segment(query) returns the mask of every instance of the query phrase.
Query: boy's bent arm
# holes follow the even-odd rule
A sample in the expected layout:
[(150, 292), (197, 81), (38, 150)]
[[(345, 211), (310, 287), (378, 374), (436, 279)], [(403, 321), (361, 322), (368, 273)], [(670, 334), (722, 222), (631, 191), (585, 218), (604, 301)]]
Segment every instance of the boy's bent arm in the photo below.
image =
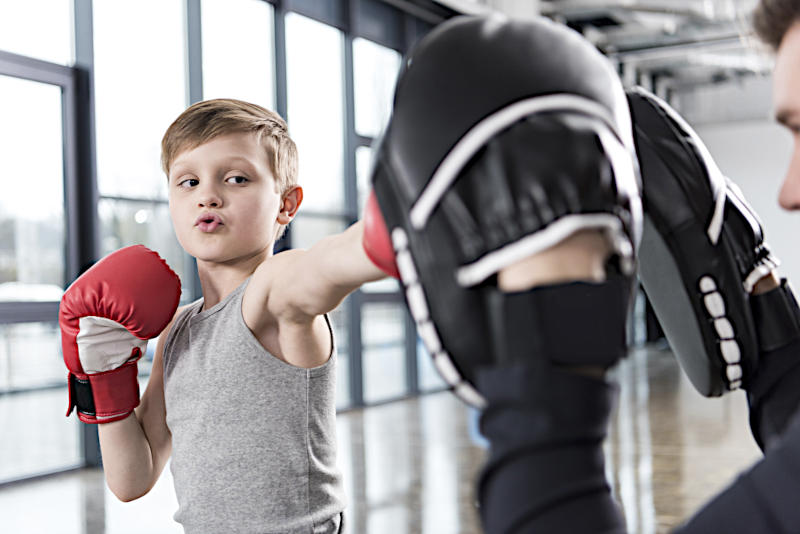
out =
[(169, 325), (165, 328), (158, 339), (149, 381), (140, 403), (132, 415), (122, 420), (98, 426), (99, 437), (104, 470), (108, 486), (119, 499), (126, 502), (136, 499), (146, 494), (157, 481), (171, 453), (171, 435), (166, 424), (166, 413), (164, 395), (163, 364), (163, 353), (165, 341), (175, 319), (184, 308), (179, 308)]
[(329, 312), (336, 308), (347, 295), (365, 283), (385, 278), (386, 274), (374, 265), (365, 252), (362, 244), (364, 229), (363, 221), (358, 221), (341, 233), (325, 237), (306, 251), (288, 251), (295, 252), (285, 266), (281, 267), (278, 282), (272, 285), (274, 294), (270, 296), (270, 301), (277, 297), (278, 304), (305, 316), (311, 317)]

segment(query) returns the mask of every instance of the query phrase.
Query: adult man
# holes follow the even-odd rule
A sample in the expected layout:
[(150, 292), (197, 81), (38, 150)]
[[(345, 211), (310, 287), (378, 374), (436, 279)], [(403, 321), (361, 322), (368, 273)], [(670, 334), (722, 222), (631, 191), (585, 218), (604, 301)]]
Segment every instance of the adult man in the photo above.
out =
[[(454, 23), (423, 40), (398, 83), (394, 115), (379, 153), (373, 176), (380, 207), (391, 233), (409, 306), (440, 368), (464, 399), (483, 405), (482, 430), (491, 443), (490, 457), (478, 490), (486, 532), (625, 532), (624, 522), (604, 479), (602, 444), (616, 388), (605, 380), (605, 370), (625, 352), (620, 340), (631, 270), (626, 263), (639, 243), (642, 222), (637, 190), (629, 188), (630, 129), (615, 97), (617, 83), (603, 75), (597, 59), (568, 34), (537, 21), (527, 28), (496, 20)], [(634, 107), (636, 144), (643, 168), (645, 214), (666, 216), (668, 225), (653, 228), (657, 254), (675, 264), (674, 288), (686, 298), (663, 306), (666, 314), (692, 309), (693, 319), (672, 329), (672, 336), (694, 335), (698, 341), (686, 346), (687, 373), (708, 379), (707, 395), (744, 386), (750, 395), (753, 434), (766, 450), (765, 458), (682, 527), (682, 533), (737, 532), (799, 532), (800, 524), (800, 424), (791, 425), (800, 389), (800, 341), (795, 303), (790, 291), (774, 276), (759, 225), (733, 187), (714, 176), (713, 163), (696, 135), (663, 104), (645, 95), (628, 94)], [(762, 0), (755, 18), (759, 34), (777, 50), (775, 102), (779, 120), (795, 132), (795, 153), (779, 201), (787, 209), (800, 209), (800, 83), (800, 5), (790, 0)], [(709, 224), (700, 220), (710, 208), (714, 215), (704, 238), (696, 231), (683, 239), (702, 240), (710, 262), (727, 262), (742, 279), (735, 285), (708, 276), (692, 281), (682, 275), (692, 258), (674, 244), (674, 231), (684, 223)], [(677, 214), (659, 213), (647, 180), (691, 181), (709, 197), (699, 206)], [(514, 57), (528, 58), (531, 75), (540, 85), (512, 77)], [(688, 162), (689, 176), (666, 169), (659, 178), (659, 161)], [(427, 122), (440, 148), (409, 134)], [(479, 66), (462, 65), (454, 78), (446, 70), (460, 54)], [(447, 87), (455, 80), (466, 92), (457, 94)], [(518, 82), (519, 94), (509, 94), (510, 81)], [(412, 153), (422, 154), (421, 163), (403, 156)], [(546, 144), (553, 137), (561, 141), (562, 149)], [(703, 330), (703, 312), (714, 329)], [(476, 56), (463, 51), (478, 42)], [(491, 75), (483, 77), (482, 65), (490, 65)], [(742, 309), (726, 309), (733, 298)], [(742, 319), (729, 320), (732, 311), (741, 312)], [(524, 101), (527, 114), (514, 115)], [(492, 60), (509, 65), (507, 73)], [(562, 54), (555, 62), (546, 53)]]

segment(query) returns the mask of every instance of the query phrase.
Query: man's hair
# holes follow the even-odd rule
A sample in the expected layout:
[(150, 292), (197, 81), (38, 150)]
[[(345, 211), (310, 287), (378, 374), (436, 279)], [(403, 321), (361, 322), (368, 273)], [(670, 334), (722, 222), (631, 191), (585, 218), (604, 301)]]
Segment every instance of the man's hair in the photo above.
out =
[(192, 149), (219, 136), (234, 133), (254, 133), (267, 152), (269, 162), (280, 194), (284, 194), (297, 184), (298, 160), (296, 145), (289, 136), (286, 122), (277, 114), (258, 105), (233, 99), (214, 99), (196, 103), (188, 108), (169, 126), (162, 139), (161, 165), (167, 176), (174, 160), (181, 152)]
[(800, 0), (761, 0), (753, 13), (753, 26), (759, 38), (774, 50), (778, 49), (786, 33), (792, 25), (800, 21)]

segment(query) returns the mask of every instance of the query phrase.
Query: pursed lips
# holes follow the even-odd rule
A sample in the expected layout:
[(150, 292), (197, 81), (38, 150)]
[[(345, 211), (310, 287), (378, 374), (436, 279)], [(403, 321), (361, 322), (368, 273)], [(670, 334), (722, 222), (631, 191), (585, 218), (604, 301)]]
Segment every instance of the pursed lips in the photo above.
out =
[(200, 231), (205, 232), (212, 232), (219, 226), (224, 224), (222, 220), (218, 215), (214, 213), (207, 212), (200, 215), (196, 220), (195, 225)]

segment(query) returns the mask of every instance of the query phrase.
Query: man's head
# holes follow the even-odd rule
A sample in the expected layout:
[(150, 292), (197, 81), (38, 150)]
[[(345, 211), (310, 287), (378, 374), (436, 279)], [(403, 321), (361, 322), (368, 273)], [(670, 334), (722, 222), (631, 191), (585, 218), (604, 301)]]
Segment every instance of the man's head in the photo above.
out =
[(779, 202), (782, 207), (789, 210), (800, 209), (800, 3), (796, 0), (761, 0), (753, 15), (753, 24), (758, 36), (777, 53), (773, 79), (773, 104), (777, 120), (792, 133), (794, 146), (793, 153), (779, 196)]
[(785, 35), (792, 25), (800, 20), (800, 3), (795, 0), (762, 0), (753, 12), (753, 25), (758, 37), (775, 51), (777, 51)]
[(259, 106), (235, 100), (219, 99), (197, 103), (182, 113), (167, 130), (162, 141), (162, 165), (168, 180), (170, 213), (177, 238), (186, 251), (200, 260), (212, 262), (227, 262), (242, 258), (253, 258), (271, 254), (274, 243), (294, 216), (302, 200), (302, 190), (297, 184), (297, 149), (288, 135), (286, 123), (276, 114)]

